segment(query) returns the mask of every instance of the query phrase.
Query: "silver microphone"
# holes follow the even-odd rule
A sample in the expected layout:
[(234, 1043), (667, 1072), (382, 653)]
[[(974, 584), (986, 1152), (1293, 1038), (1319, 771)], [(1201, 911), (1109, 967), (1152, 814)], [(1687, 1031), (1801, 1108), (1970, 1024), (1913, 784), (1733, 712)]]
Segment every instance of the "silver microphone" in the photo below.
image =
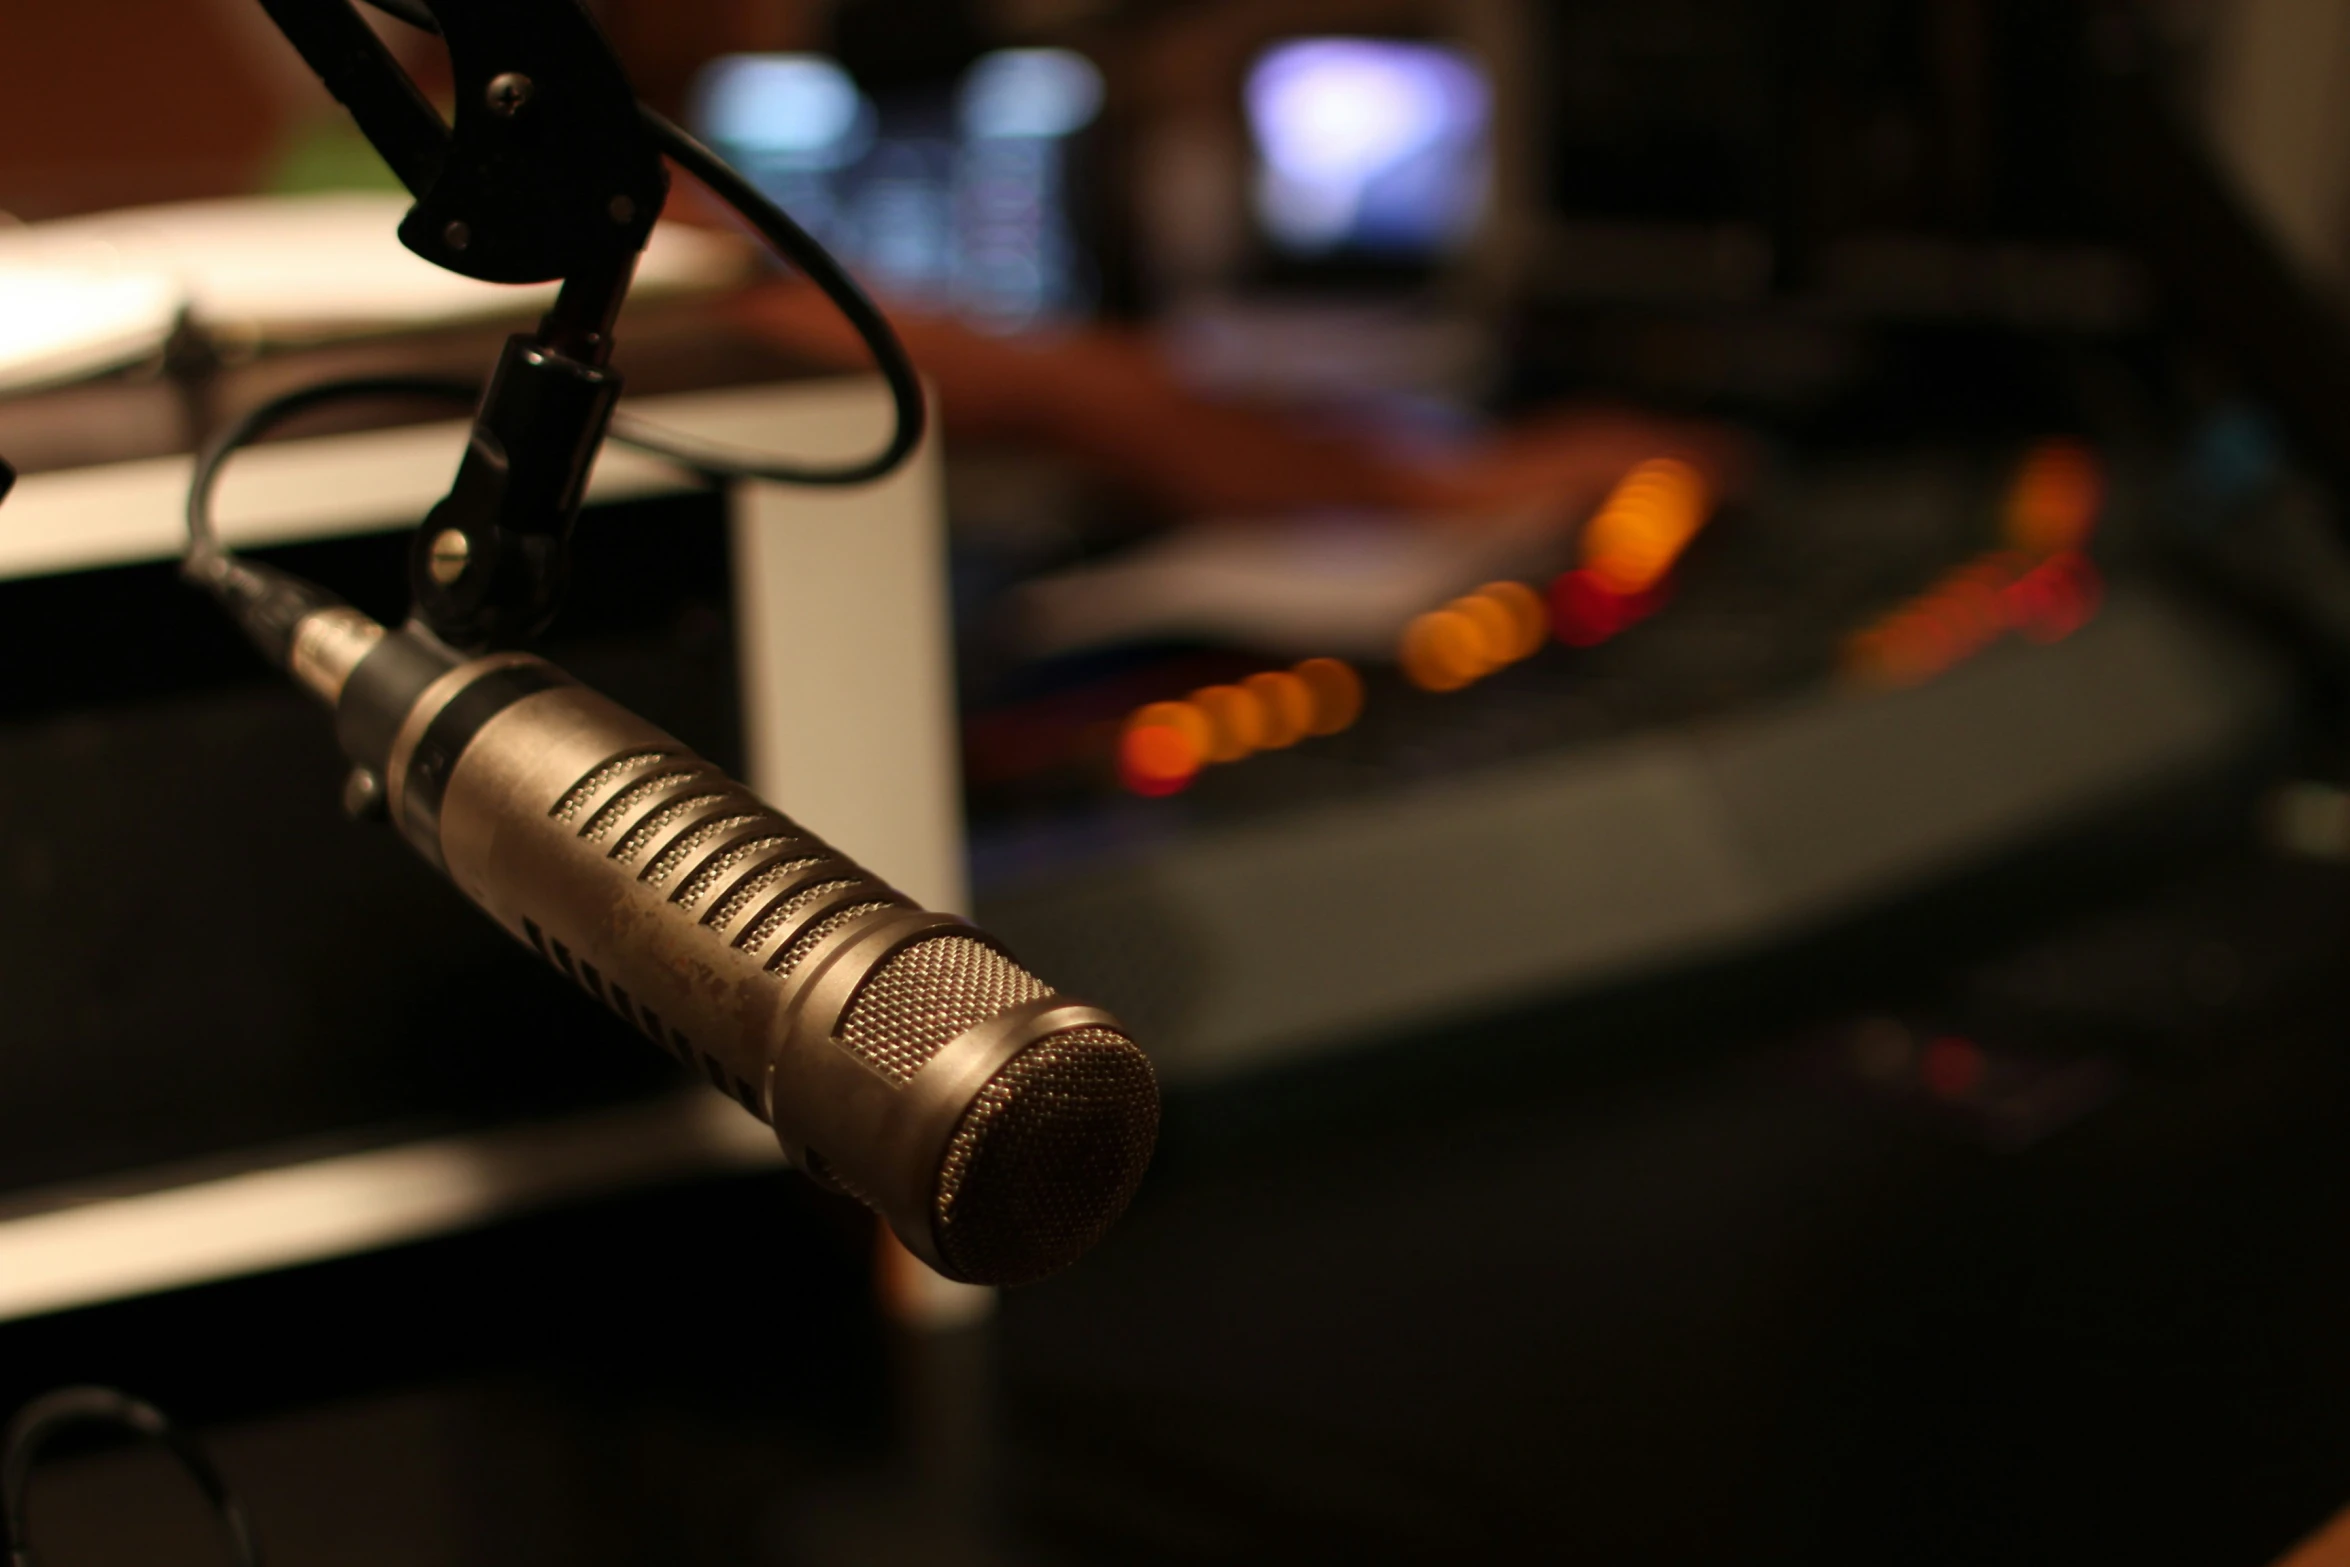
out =
[(473, 902), (575, 984), (771, 1125), (792, 1162), (879, 1212), (906, 1246), (949, 1278), (1013, 1285), (1055, 1272), (1090, 1248), (1125, 1208), (1154, 1148), (1159, 1098), (1150, 1062), (1107, 1011), (1060, 995), (968, 923), (918, 908), (654, 726), (529, 654), (461, 657), (417, 627), (392, 632), (349, 607), (333, 603), (292, 616), (283, 659), (300, 682), (332, 706), (361, 800), (380, 802), (397, 828)]

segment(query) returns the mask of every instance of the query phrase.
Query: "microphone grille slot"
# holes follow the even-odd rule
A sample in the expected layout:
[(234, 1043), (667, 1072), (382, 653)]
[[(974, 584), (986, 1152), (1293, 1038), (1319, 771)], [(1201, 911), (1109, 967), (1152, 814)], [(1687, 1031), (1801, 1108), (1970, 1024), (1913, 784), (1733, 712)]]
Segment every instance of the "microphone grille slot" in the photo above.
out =
[[(690, 829), (662, 851), (640, 874), (640, 879), (653, 886), (665, 884), (693, 853), (715, 838), (761, 821), (765, 813), (737, 811), (701, 822)], [(749, 804), (738, 800), (736, 804)]]
[(1159, 1099), (1150, 1060), (1129, 1039), (1109, 1029), (1086, 1028), (1046, 1037), (1022, 1051), (993, 1076), (967, 1108), (950, 1141), (934, 1190), (935, 1234), (942, 1257), (962, 1277), (987, 1283), (1016, 1284), (1041, 1278), (1068, 1264), (1091, 1247), (1126, 1208), (1150, 1158), (1157, 1130)]
[(1020, 1004), (1054, 994), (1053, 989), (984, 942), (966, 936), (948, 935), (925, 939), (895, 952), (860, 989), (835, 1032), (836, 1042), (895, 1082), (907, 1083), (950, 1039)]
[[(734, 945), (746, 951), (755, 951), (814, 903), (857, 884), (851, 880), (836, 879), (817, 883), (801, 889), (759, 918), (755, 924), (735, 941)], [(763, 882), (774, 879), (764, 872), (754, 880)], [(728, 903), (733, 903), (736, 897), (731, 894)], [(748, 889), (754, 897), (757, 889)]]
[[(757, 869), (724, 897), (703, 919), (704, 923), (722, 930), (777, 883), (818, 863), (819, 855), (795, 855)], [(771, 911), (753, 931), (747, 933), (735, 944), (746, 947), (755, 946), (773, 932), (777, 924), (802, 903), (796, 899), (793, 904)], [(839, 882), (823, 884), (827, 888), (843, 885)]]
[(632, 812), (671, 791), (692, 785), (714, 776), (712, 769), (688, 757), (681, 764), (628, 785), (598, 808), (578, 830), (578, 837), (593, 842), (600, 841), (621, 825)]
[[(767, 968), (779, 977), (787, 977), (816, 945), (853, 921), (875, 912), (901, 906), (889, 901), (869, 900), (848, 905), (820, 918), (796, 936), (776, 955), (768, 960)], [(834, 887), (856, 885), (851, 883), (835, 883)]]
[(648, 749), (623, 755), (602, 764), (583, 777), (563, 795), (549, 813), (556, 820), (568, 822), (578, 817), (600, 791), (621, 777), (677, 755), (673, 750)]
[[(690, 908), (710, 894), (727, 874), (753, 859), (794, 841), (780, 818), (772, 818), (776, 832), (723, 851), (697, 868), (673, 895), (673, 901)], [(756, 879), (764, 883), (785, 872), (813, 862), (806, 857), (765, 868)], [(713, 914), (710, 923), (723, 923), (718, 916), (739, 911), (739, 904), (732, 897)]]
[(646, 851), (658, 835), (696, 812), (713, 808), (713, 802), (726, 800), (727, 791), (707, 790), (673, 800), (636, 824), (609, 852), (609, 858), (628, 863)]

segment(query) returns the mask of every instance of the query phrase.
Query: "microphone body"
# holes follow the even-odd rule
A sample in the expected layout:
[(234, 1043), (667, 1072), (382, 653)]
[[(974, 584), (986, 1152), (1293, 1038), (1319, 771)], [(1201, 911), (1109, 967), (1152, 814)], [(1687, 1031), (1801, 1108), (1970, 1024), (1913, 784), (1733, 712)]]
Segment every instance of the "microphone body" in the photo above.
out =
[(791, 1161), (878, 1211), (910, 1249), (947, 1276), (988, 1285), (1027, 1282), (1074, 1261), (1125, 1208), (1154, 1144), (1159, 1100), (1149, 1061), (1106, 1011), (1059, 995), (965, 921), (923, 911), (649, 723), (527, 653), (462, 658), (415, 628), (392, 633), (345, 606), (311, 612), (294, 627), (286, 661), (298, 680), (336, 708), (338, 736), (404, 836), (474, 903), (571, 981), (772, 1126)]

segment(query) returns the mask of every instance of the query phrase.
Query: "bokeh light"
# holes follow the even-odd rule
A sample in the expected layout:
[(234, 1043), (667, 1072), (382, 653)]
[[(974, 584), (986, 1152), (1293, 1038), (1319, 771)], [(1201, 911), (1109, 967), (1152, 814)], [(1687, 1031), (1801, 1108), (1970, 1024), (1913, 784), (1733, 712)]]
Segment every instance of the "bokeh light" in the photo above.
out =
[(1410, 622), (1404, 633), (1399, 661), (1406, 678), (1421, 689), (1439, 692), (1458, 690), (1470, 683), (1490, 667), (1485, 663), (1483, 634), (1475, 622), (1455, 610), (1445, 609), (1420, 615)]
[(873, 110), (846, 71), (831, 58), (810, 54), (725, 55), (707, 64), (692, 85), (693, 119), (703, 134), (761, 160), (814, 169), (835, 168), (854, 161), (871, 145), (875, 133)]
[(1283, 749), (1306, 737), (1314, 716), (1312, 692), (1298, 676), (1285, 670), (1255, 674), (1242, 681), (1242, 688), (1258, 702), (1261, 718), (1261, 749)]
[(1397, 656), (1406, 678), (1424, 690), (1454, 691), (1537, 652), (1547, 642), (1548, 618), (1542, 597), (1530, 586), (1515, 582), (1491, 582), (1411, 621), (1404, 630)]
[(1351, 666), (1337, 658), (1310, 658), (1295, 665), (1293, 672), (1311, 695), (1312, 715), (1306, 733), (1317, 738), (1337, 734), (1352, 726), (1362, 712), (1364, 693), (1361, 678)]
[(2079, 550), (2087, 544), (2104, 506), (2106, 488), (2101, 466), (2094, 452), (2075, 440), (2054, 439), (2035, 446), (2018, 471), (2007, 498), (2003, 527), (2006, 541), (2014, 547), (2040, 556)]
[(1674, 458), (1654, 458), (1637, 465), (1610, 494), (1583, 530), (1579, 565), (1554, 579), (1548, 597), (1549, 630), (1562, 642), (1573, 647), (1595, 647), (1653, 613), (1663, 601), (1670, 572), (1710, 516), (1712, 500), (1704, 479), (1691, 465)]
[(1945, 1100), (1960, 1100), (1970, 1097), (1981, 1085), (1986, 1066), (1984, 1052), (1972, 1041), (1958, 1036), (1945, 1036), (1930, 1043), (1923, 1052), (1920, 1067), (1921, 1076), (1932, 1093)]
[(1236, 685), (1216, 685), (1193, 691), (1189, 701), (1205, 715), (1211, 727), (1211, 739), (1205, 753), (1207, 760), (1220, 763), (1236, 761), (1259, 748), (1263, 744), (1264, 720), (1261, 705), (1252, 694)]
[(966, 133), (978, 138), (1005, 139), (1055, 138), (1071, 135), (1093, 121), (1103, 103), (1105, 88), (1100, 71), (1083, 55), (1060, 48), (1012, 48), (983, 54), (969, 69), (958, 86), (958, 116)]
[(1705, 523), (1710, 503), (1705, 482), (1691, 465), (1674, 458), (1654, 458), (1637, 465), (1616, 488), (1586, 526), (1582, 543), (1582, 563), (1604, 588), (1622, 598), (1647, 593), (1660, 582)]
[(1627, 596), (1612, 591), (1591, 569), (1579, 568), (1562, 574), (1551, 584), (1550, 611), (1553, 634), (1565, 645), (1587, 648), (1600, 644), (1653, 613), (1662, 604), (1665, 595), (1662, 586), (1643, 594)]
[(1307, 738), (1335, 735), (1357, 722), (1366, 699), (1361, 677), (1345, 662), (1327, 657), (1306, 659), (1289, 670), (1263, 671), (1235, 683), (1200, 688), (1183, 700), (1156, 701), (1137, 708), (1127, 717), (1118, 739), (1117, 771), (1126, 788), (1147, 796), (1166, 796), (1186, 788), (1206, 764), (1237, 762), (1256, 752), (1290, 747)]
[(1932, 678), (2011, 632), (2040, 644), (2064, 640), (2092, 619), (2102, 601), (2102, 578), (2084, 550), (2106, 503), (2106, 483), (2096, 454), (2076, 440), (2053, 439), (2038, 443), (2020, 466), (2007, 494), (2000, 521), (2006, 548), (1983, 555), (1947, 574), (1930, 589), (1849, 638), (1842, 658), (1846, 672), (1872, 684), (1900, 686)]
[(1331, 37), (1293, 39), (1273, 46), (1251, 68), (1243, 92), (1246, 120), (1260, 160), (1254, 205), (1269, 237), (1282, 248), (1304, 256), (1351, 248), (1409, 256), (1447, 252), (1471, 237), (1487, 200), (1492, 87), (1474, 58), (1442, 44), (1390, 39)]
[(1188, 737), (1203, 760), (1210, 758), (1215, 748), (1216, 737), (1213, 725), (1206, 714), (1194, 703), (1186, 701), (1165, 701), (1151, 703), (1137, 710), (1128, 720), (1127, 729), (1149, 725), (1176, 729)]
[(2050, 558), (2008, 586), (2003, 596), (2013, 628), (2030, 640), (2047, 644), (2065, 639), (2091, 620), (2102, 601), (2103, 582), (2091, 559), (2077, 551), (2064, 551)]
[(1480, 594), (1470, 594), (1454, 599), (1444, 607), (1447, 611), (1460, 615), (1470, 623), (1476, 633), (1477, 677), (1489, 673), (1513, 661), (1520, 636), (1515, 618), (1507, 608), (1495, 600)]
[(1493, 601), (1508, 615), (1515, 628), (1515, 635), (1507, 657), (1511, 661), (1527, 658), (1541, 650), (1550, 635), (1550, 620), (1542, 595), (1526, 583), (1512, 581), (1489, 582), (1475, 591), (1477, 597)]
[(1573, 647), (1593, 647), (1613, 636), (1629, 624), (1625, 599), (1607, 589), (1591, 571), (1579, 568), (1561, 574), (1552, 585), (1551, 602), (1554, 630), (1559, 640)]
[(1205, 757), (1194, 737), (1187, 730), (1163, 723), (1140, 723), (1127, 726), (1120, 739), (1119, 768), (1121, 779), (1132, 792), (1148, 796), (1167, 796), (1183, 790), (1196, 776)]

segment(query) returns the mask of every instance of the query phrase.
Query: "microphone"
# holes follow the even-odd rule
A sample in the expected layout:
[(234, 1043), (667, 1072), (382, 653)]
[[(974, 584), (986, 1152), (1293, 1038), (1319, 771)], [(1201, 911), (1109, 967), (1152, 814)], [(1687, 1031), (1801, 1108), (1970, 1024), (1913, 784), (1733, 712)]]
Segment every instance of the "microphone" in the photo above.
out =
[(965, 921), (920, 909), (648, 722), (528, 653), (457, 654), (415, 624), (396, 632), (271, 567), (216, 562), (213, 586), (268, 655), (335, 711), (338, 739), (355, 766), (345, 799), (356, 815), (381, 809), (414, 847), (492, 918), (573, 983), (772, 1126), (792, 1163), (877, 1211), (911, 1251), (949, 1278), (992, 1286), (1028, 1282), (1063, 1268), (1092, 1246), (1125, 1208), (1154, 1147), (1159, 1101), (1152, 1065), (1109, 1012), (1059, 994)]

